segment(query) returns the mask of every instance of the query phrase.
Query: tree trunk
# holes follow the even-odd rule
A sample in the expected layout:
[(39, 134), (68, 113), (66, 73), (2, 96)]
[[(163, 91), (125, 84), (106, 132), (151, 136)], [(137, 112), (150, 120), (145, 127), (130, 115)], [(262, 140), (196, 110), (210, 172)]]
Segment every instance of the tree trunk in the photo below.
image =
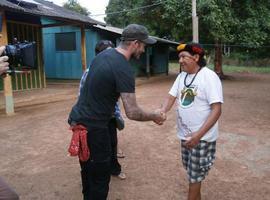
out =
[(214, 66), (214, 70), (220, 78), (224, 78), (224, 74), (222, 68), (222, 45), (220, 40), (216, 40), (215, 45), (215, 53)]

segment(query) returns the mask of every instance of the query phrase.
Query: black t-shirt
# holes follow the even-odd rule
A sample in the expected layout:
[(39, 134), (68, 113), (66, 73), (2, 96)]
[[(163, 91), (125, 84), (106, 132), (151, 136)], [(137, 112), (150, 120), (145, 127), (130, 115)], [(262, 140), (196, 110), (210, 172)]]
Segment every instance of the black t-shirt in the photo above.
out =
[(103, 127), (107, 125), (115, 109), (115, 105), (121, 93), (135, 93), (135, 82), (134, 73), (131, 66), (124, 56), (118, 52), (114, 49), (109, 49), (102, 52), (96, 56), (91, 65), (83, 85), (80, 91), (80, 95), (77, 102), (73, 107), (70, 114), (69, 118), (69, 122), (81, 123), (87, 126), (99, 126)]

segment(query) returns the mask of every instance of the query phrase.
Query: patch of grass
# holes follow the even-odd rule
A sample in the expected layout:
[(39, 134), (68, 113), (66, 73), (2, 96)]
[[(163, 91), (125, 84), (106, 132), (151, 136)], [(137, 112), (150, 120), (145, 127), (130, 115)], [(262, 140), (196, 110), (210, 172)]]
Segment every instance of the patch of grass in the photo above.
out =
[(270, 67), (249, 67), (239, 66), (241, 67), (233, 66), (224, 66), (225, 73), (226, 72), (231, 72), (236, 71), (243, 72), (245, 71), (257, 73), (270, 73)]
[(172, 69), (179, 69), (179, 63), (177, 62), (170, 62), (169, 64), (169, 68)]
[[(242, 66), (237, 66), (223, 65), (223, 71), (225, 74), (228, 73), (233, 73), (237, 72), (239, 73), (243, 72), (256, 73), (270, 73), (270, 67), (258, 67)], [(179, 63), (173, 62), (172, 61), (169, 65), (170, 69), (179, 69)], [(213, 70), (214, 66), (213, 65), (209, 65), (208, 67)]]
[[(239, 73), (243, 72), (256, 73), (270, 73), (270, 67), (258, 67), (242, 66), (237, 66), (223, 65), (223, 71), (225, 74), (228, 73), (233, 73), (237, 72)], [(212, 65), (210, 65), (210, 68), (212, 69), (215, 67)]]

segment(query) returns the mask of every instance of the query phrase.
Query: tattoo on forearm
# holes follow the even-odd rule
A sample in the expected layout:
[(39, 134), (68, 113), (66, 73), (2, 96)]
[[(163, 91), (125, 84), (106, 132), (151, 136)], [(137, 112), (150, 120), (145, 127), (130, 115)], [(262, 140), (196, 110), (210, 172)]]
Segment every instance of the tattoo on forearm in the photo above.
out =
[(154, 119), (154, 113), (149, 113), (144, 111), (137, 105), (135, 93), (121, 93), (121, 97), (124, 105), (125, 111), (126, 114), (128, 118), (133, 120), (140, 121), (149, 121)]

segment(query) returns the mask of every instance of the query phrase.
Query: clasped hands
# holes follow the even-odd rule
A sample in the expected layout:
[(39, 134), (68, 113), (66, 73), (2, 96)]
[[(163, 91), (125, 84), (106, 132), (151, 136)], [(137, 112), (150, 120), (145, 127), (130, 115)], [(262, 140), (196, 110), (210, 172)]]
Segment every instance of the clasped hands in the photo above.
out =
[(154, 111), (155, 115), (155, 119), (153, 119), (154, 122), (159, 125), (162, 125), (164, 121), (165, 121), (167, 117), (166, 118), (166, 113), (162, 110), (160, 109), (158, 109)]

